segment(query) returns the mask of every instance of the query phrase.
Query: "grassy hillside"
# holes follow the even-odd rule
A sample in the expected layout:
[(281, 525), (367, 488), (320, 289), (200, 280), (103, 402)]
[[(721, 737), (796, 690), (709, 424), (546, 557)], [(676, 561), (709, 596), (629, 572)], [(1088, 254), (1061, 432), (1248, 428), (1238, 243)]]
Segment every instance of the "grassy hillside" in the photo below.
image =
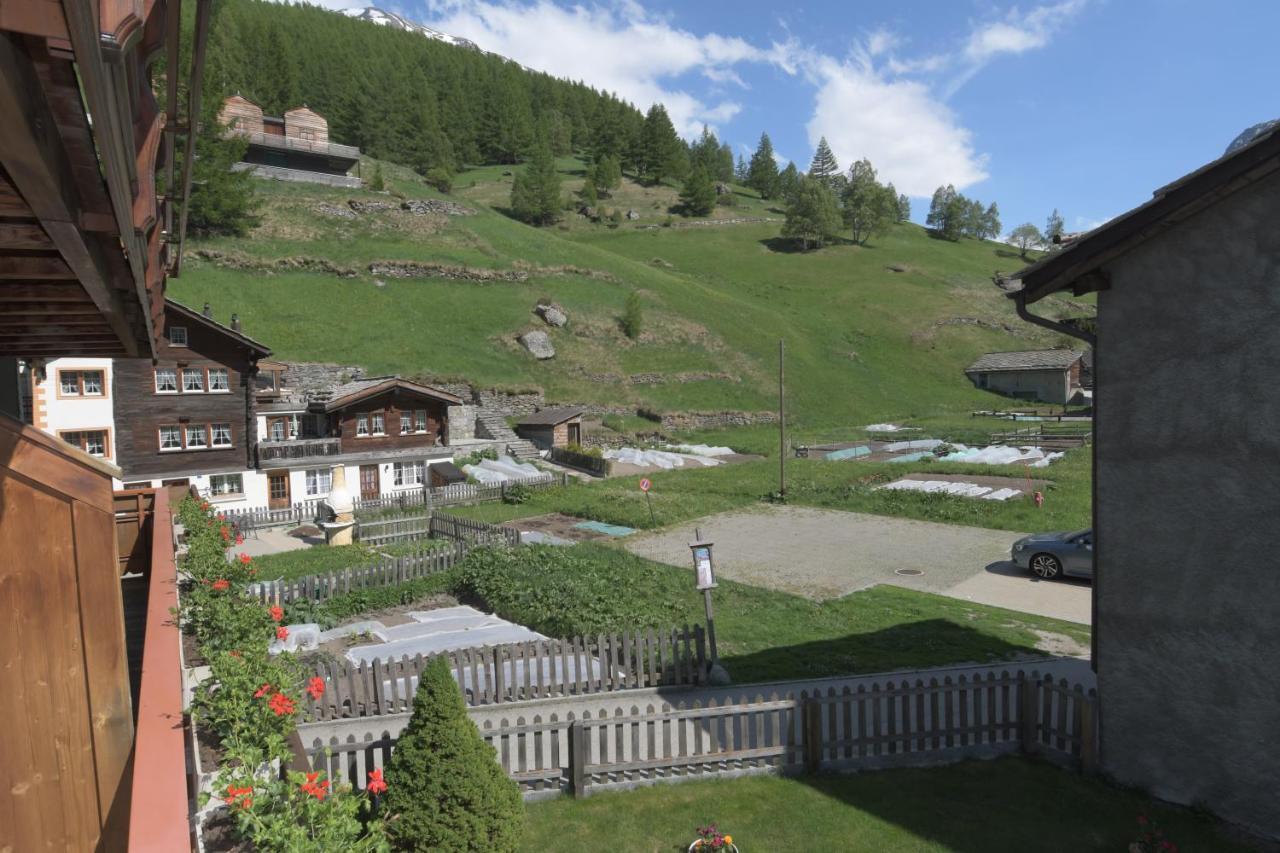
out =
[[(542, 387), (551, 399), (647, 407), (661, 411), (771, 408), (776, 404), (776, 341), (786, 339), (789, 399), (794, 423), (811, 428), (947, 413), (1007, 402), (971, 387), (960, 370), (982, 351), (1050, 346), (1063, 340), (1016, 320), (1010, 303), (990, 284), (993, 271), (1012, 272), (1023, 263), (1001, 243), (936, 241), (917, 225), (900, 225), (865, 247), (843, 245), (801, 254), (779, 239), (781, 211), (739, 189), (736, 206), (716, 208), (717, 218), (772, 218), (770, 222), (683, 227), (667, 213), (676, 190), (626, 183), (605, 206), (636, 209), (642, 219), (611, 229), (568, 213), (564, 225), (538, 230), (499, 213), (509, 194), (511, 168), (489, 167), (460, 174), (452, 198), (477, 210), (473, 217), (416, 216), (397, 210), (341, 218), (323, 207), (346, 208), (347, 200), (398, 201), (387, 194), (260, 181), (264, 221), (248, 238), (194, 242), (182, 277), (170, 283), (171, 296), (190, 305), (211, 302), (219, 319), (237, 311), (247, 333), (272, 347), (278, 358), (340, 362), (387, 372), (513, 388)], [(371, 262), (406, 261), (476, 270), (525, 271), (528, 280), (468, 281), (436, 276), (401, 279), (370, 274)], [(541, 296), (565, 306), (571, 323), (550, 333), (559, 354), (549, 362), (536, 362), (514, 339), (523, 331), (544, 327), (531, 310)], [(390, 191), (408, 198), (440, 198), (408, 170), (383, 163)], [(645, 331), (632, 342), (617, 325), (626, 295), (638, 290), (645, 306)], [(581, 183), (582, 163), (561, 160), (566, 192)], [(634, 384), (631, 376), (662, 373), (658, 384)], [(1048, 313), (1066, 313), (1059, 301)]]

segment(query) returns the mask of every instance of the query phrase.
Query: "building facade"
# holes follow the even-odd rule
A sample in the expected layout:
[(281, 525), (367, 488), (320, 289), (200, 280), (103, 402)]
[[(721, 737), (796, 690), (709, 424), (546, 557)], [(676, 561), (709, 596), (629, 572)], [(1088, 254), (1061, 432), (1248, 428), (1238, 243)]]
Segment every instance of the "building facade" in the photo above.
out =
[(1081, 376), (1083, 352), (1063, 349), (986, 353), (964, 371), (977, 388), (993, 391), (1014, 398), (1063, 405), (1083, 398)]
[(243, 162), (237, 164), (237, 168), (253, 170), (259, 176), (283, 180), (307, 182), (354, 188), (361, 186), (360, 178), (347, 173), (359, 163), (360, 152), (358, 147), (343, 145), (330, 141), (327, 122), (323, 117), (304, 106), (289, 110), (281, 117), (266, 116), (258, 105), (238, 94), (225, 100), (219, 115), (219, 122), (227, 128), (228, 133), (246, 138), (248, 143)]
[(545, 409), (523, 417), (516, 423), (515, 430), (517, 435), (530, 441), (540, 449), (563, 448), (573, 445), (582, 445), (582, 417), (585, 410), (577, 407)]
[(1094, 582), (1094, 664), (1098, 677), (1102, 766), (1112, 777), (1171, 801), (1202, 806), (1264, 835), (1280, 839), (1280, 683), (1272, 673), (1280, 648), (1273, 603), (1280, 599), (1280, 577), (1273, 558), (1276, 508), (1280, 506), (1280, 436), (1273, 427), (1280, 415), (1280, 392), (1274, 379), (1280, 369), (1280, 277), (1280, 133), (1274, 130), (1157, 192), (1152, 200), (1019, 274), (1024, 289), (1013, 294), (1023, 318), (1052, 327), (1054, 321), (1034, 316), (1035, 301), (1060, 290), (1098, 293), (1095, 393), (1101, 407), (1095, 423)]

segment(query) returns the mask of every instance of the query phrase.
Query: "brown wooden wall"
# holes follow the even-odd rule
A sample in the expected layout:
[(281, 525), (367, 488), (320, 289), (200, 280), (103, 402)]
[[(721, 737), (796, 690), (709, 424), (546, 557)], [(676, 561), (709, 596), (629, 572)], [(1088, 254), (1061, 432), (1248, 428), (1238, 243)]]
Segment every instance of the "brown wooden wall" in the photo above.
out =
[[(342, 453), (358, 453), (377, 449), (432, 448), (447, 443), (447, 404), (441, 401), (397, 389), (354, 404), (331, 415), (331, 431), (341, 437)], [(428, 421), (428, 433), (422, 434), (399, 435), (399, 418), (402, 411), (411, 411), (426, 408)], [(357, 437), (357, 416), (361, 413), (369, 414), (382, 411), (385, 418), (386, 435), (379, 437)]]
[(218, 119), (220, 124), (248, 133), (263, 133), (263, 112), (261, 108), (241, 96), (233, 96), (226, 99), (219, 113)]
[[(243, 344), (203, 324), (168, 311), (165, 324), (185, 326), (188, 334), (188, 347), (175, 347), (168, 344), (167, 335), (157, 345), (157, 364), (147, 360), (115, 360), (113, 374), (113, 387), (116, 428), (116, 459), (127, 480), (187, 470), (197, 471), (251, 467), (253, 448), (257, 441), (252, 378), (254, 367)], [(227, 367), (231, 393), (155, 394), (154, 371), (156, 367)], [(232, 447), (225, 449), (159, 452), (159, 425), (222, 422), (232, 424)]]
[(0, 721), (0, 850), (124, 850), (129, 792), (126, 775), (134, 735), (109, 468), (34, 429), (0, 414), (0, 624)]
[(289, 138), (303, 139), (320, 144), (327, 144), (329, 140), (327, 121), (316, 113), (304, 107), (289, 110), (284, 114), (285, 128), (285, 136)]

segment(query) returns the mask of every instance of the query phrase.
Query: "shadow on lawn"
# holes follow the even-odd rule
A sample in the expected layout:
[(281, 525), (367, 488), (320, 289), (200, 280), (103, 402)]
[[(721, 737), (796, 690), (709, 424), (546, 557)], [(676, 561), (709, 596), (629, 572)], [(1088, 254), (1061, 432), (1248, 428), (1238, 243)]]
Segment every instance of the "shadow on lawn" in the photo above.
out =
[(734, 643), (737, 632), (720, 627), (721, 660), (737, 685), (755, 682), (870, 674), (900, 670), (975, 663), (1004, 664), (1020, 656), (1042, 654), (1034, 646), (1015, 643), (945, 619), (934, 618), (901, 623), (877, 630), (736, 654), (724, 648)]

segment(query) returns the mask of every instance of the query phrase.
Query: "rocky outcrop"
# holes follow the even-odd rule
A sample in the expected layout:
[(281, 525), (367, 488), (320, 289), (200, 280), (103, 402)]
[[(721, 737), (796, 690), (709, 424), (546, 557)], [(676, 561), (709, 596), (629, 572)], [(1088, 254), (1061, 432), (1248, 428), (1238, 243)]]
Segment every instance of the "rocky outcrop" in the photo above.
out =
[(636, 210), (632, 209), (628, 209), (625, 214), (625, 218), (632, 221), (641, 219), (640, 214)]
[(455, 265), (409, 261), (376, 261), (368, 265), (368, 271), (373, 275), (398, 279), (421, 278), (440, 278), (481, 283), (492, 282), (526, 282), (530, 275), (528, 271), (522, 269), (504, 270), (470, 267)]
[(542, 318), (544, 322), (553, 327), (562, 327), (566, 325), (568, 320), (567, 314), (562, 307), (554, 303), (549, 304), (540, 304), (535, 307), (535, 313)]
[(729, 195), (733, 192), (732, 188), (727, 184), (719, 181), (715, 186), (715, 191), (718, 196)]
[(356, 214), (365, 214), (376, 213), (389, 210), (395, 210), (399, 208), (398, 204), (394, 202), (372, 201), (361, 201), (352, 199), (348, 201), (348, 205)]
[(321, 203), (316, 206), (315, 211), (323, 215), (330, 216), (339, 218), (350, 219), (356, 218), (356, 213), (347, 207), (342, 207), (326, 203)]
[(734, 376), (726, 372), (717, 372), (695, 371), (672, 374), (656, 373), (645, 373), (633, 374), (628, 377), (629, 383), (633, 385), (656, 385), (670, 382), (681, 383), (704, 381), (726, 381), (735, 382), (740, 381)]
[(546, 332), (536, 330), (522, 334), (518, 339), (522, 346), (536, 358), (542, 360), (553, 359), (556, 353), (550, 338)]
[(267, 271), (302, 271), (332, 274), (342, 278), (354, 278), (359, 274), (357, 270), (335, 264), (327, 260), (302, 256), (268, 260), (209, 249), (201, 249), (194, 252), (194, 257), (213, 263), (219, 267), (242, 270)]
[(418, 199), (402, 202), (400, 208), (416, 215), (437, 214), (449, 216), (470, 216), (475, 214), (475, 210), (463, 206), (455, 201), (436, 199)]

